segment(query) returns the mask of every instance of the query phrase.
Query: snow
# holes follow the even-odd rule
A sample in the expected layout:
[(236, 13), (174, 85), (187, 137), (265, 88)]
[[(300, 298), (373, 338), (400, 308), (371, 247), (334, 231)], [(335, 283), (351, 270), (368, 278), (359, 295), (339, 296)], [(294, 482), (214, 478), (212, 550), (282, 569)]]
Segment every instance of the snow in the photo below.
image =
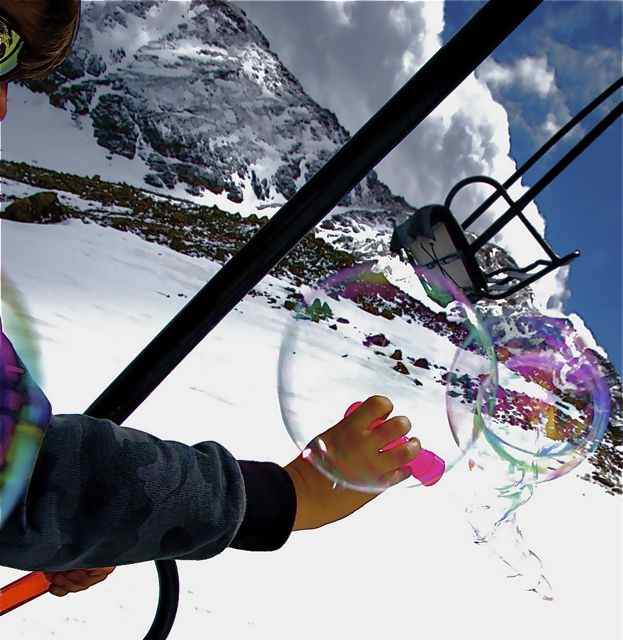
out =
[[(472, 542), (472, 534), (452, 495), (460, 491), (450, 475), (431, 489), (393, 488), (348, 518), (318, 530), (294, 533), (281, 551), (255, 554), (231, 549), (206, 562), (178, 562), (181, 578), (181, 605), (171, 640), (200, 636), (275, 640), (348, 637), (363, 640), (395, 636), (521, 640), (527, 637), (614, 640), (621, 638), (621, 501), (571, 474), (540, 488), (518, 516), (531, 546), (542, 558), (556, 598), (552, 603), (520, 590), (505, 575), (501, 563)], [(2, 265), (26, 298), (43, 353), (44, 387), (56, 413), (82, 412), (177, 312), (194, 293), (221, 268), (207, 259), (192, 258), (113, 229), (73, 220), (57, 225), (31, 225), (2, 221)], [(269, 460), (285, 465), (299, 453), (283, 426), (277, 393), (277, 358), (289, 312), (271, 308), (262, 297), (244, 299), (127, 420), (126, 425), (189, 444), (216, 439), (241, 459)], [(43, 596), (2, 619), (3, 637), (75, 640), (79, 638), (142, 638), (151, 624), (157, 597), (154, 564), (118, 568), (107, 581), (83, 593), (62, 598)], [(410, 339), (433, 362), (451, 358), (450, 344), (423, 329), (368, 316), (345, 301), (333, 309), (364, 331), (371, 322), (392, 339)], [(318, 397), (308, 410), (319, 409), (330, 400), (342, 408), (365, 395), (356, 375), (346, 383), (333, 375), (330, 397)], [(412, 431), (423, 439), (431, 424), (438, 424), (440, 408), (434, 396), (419, 395)], [(368, 362), (365, 375), (383, 380), (383, 388), (397, 389), (385, 365)], [(327, 360), (331, 352), (322, 341), (309, 356)], [(18, 577), (21, 572), (0, 568), (0, 585)], [(261, 286), (272, 291), (283, 288), (282, 282), (267, 276)], [(29, 153), (45, 153), (42, 147), (32, 144)], [(64, 117), (53, 109), (49, 117)]]
[[(138, 156), (133, 161), (116, 154), (114, 161), (95, 141), (91, 120), (78, 119), (78, 126), (69, 112), (59, 109), (50, 109), (47, 95), (33, 93), (16, 84), (10, 88), (9, 108), (17, 117), (9, 116), (0, 128), (0, 154), (3, 161), (27, 163), (42, 167), (53, 167), (55, 171), (85, 176), (98, 174), (104, 180), (112, 182), (144, 185), (143, 176), (151, 170)], [(39, 116), (43, 112), (47, 113), (44, 119)]]

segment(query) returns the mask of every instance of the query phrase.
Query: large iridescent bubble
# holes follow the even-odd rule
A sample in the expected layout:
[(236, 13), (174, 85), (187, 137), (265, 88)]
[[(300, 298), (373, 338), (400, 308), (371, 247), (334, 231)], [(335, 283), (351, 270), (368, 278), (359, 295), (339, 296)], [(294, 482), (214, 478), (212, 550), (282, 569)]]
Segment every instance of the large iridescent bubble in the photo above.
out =
[[(522, 473), (524, 484), (536, 484), (560, 478), (575, 468), (599, 446), (608, 426), (610, 410), (610, 398), (608, 386), (595, 355), (568, 319), (549, 317), (533, 312), (506, 311), (488, 317), (486, 323), (496, 351), (499, 378), (494, 411), (482, 416), (476, 411), (474, 422), (492, 451), (508, 464), (510, 472)], [(463, 395), (465, 388), (456, 374), (451, 385)], [(456, 356), (454, 372), (463, 366), (461, 353)], [(449, 417), (452, 425), (454, 415), (449, 410)]]
[[(524, 302), (522, 308), (503, 302), (478, 305), (483, 317), (477, 325), (490, 336), (484, 342), (495, 351), (496, 370), (488, 371), (477, 349), (458, 348), (446, 379), (446, 403), (448, 424), (458, 444), (471, 425), (472, 444), (452, 485), (452, 496), (463, 506), (477, 544), (487, 543), (509, 571), (509, 578), (548, 601), (553, 599), (553, 591), (538, 555), (529, 547), (517, 521), (518, 509), (531, 499), (538, 484), (560, 478), (575, 468), (599, 446), (609, 424), (610, 396), (606, 377), (595, 354), (587, 345), (569, 319), (543, 316)], [(450, 280), (431, 271), (416, 266), (416, 270), (430, 299), (444, 306), (463, 295)]]
[(19, 291), (10, 283), (4, 270), (1, 278), (0, 367), (0, 527), (2, 526), (26, 491), (43, 438), (51, 416), (51, 406), (36, 382), (42, 385), (42, 374), (37, 346), (27, 310)]
[[(476, 325), (489, 336), (484, 342), (494, 350), (497, 367), (489, 371), (478, 350), (466, 348), (457, 349), (447, 380), (446, 398), (448, 423), (458, 442), (467, 429), (466, 424), (472, 424), (472, 440), (480, 442), (467, 461), (472, 468), (505, 464), (504, 472), (517, 495), (525, 494), (524, 488), (561, 477), (576, 467), (598, 447), (608, 426), (610, 399), (607, 383), (594, 354), (568, 319), (548, 317), (533, 310), (520, 310), (502, 302), (497, 305), (485, 305), (486, 312)], [(451, 280), (424, 268), (416, 267), (415, 271), (422, 282), (429, 298), (444, 306), (465, 296)]]
[[(286, 325), (280, 352), (278, 390), (283, 421), (293, 442), (314, 465), (337, 485), (376, 494), (390, 486), (384, 478), (352, 468), (349, 463), (350, 452), (332, 449), (321, 434), (341, 421), (347, 408), (353, 403), (374, 395), (387, 396), (394, 405), (393, 415), (407, 415), (413, 426), (410, 436), (417, 436), (425, 449), (432, 451), (446, 462), (446, 473), (461, 462), (467, 464), (466, 456), (479, 433), (473, 426), (473, 409), (466, 420), (457, 420), (452, 430), (448, 426), (443, 397), (454, 352), (465, 353), (464, 358), (471, 362), (472, 370), (492, 381), (487, 401), (495, 398), (496, 365), (495, 354), (486, 331), (473, 307), (461, 292), (446, 282), (441, 288), (453, 298), (440, 300), (446, 307), (423, 304), (400, 283), (388, 280), (390, 270), (380, 262), (368, 262), (338, 272), (300, 291), (293, 301), (291, 315)], [(416, 276), (412, 271), (409, 284), (418, 286), (420, 298), (426, 298)], [(405, 486), (420, 485), (412, 477)], [(487, 402), (481, 402), (480, 411), (487, 411)]]

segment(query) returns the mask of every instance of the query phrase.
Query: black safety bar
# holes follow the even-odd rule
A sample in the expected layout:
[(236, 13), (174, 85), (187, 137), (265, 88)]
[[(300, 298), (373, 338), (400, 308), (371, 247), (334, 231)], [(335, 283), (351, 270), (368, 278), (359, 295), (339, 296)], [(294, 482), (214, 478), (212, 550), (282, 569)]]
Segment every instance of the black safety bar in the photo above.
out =
[(547, 266), (538, 272), (526, 279), (522, 279), (518, 284), (502, 292), (497, 293), (493, 293), (489, 291), (479, 290), (480, 297), (482, 297), (493, 300), (499, 300), (511, 296), (556, 269), (569, 263), (580, 255), (580, 251), (575, 251), (560, 258), (556, 258), (550, 262), (543, 261)]
[(547, 186), (610, 126), (623, 114), (623, 102), (621, 102), (568, 152), (531, 188), (524, 194), (499, 218), (495, 221), (480, 235), (470, 245), (474, 253), (485, 245), (489, 241), (516, 215), (522, 218), (523, 223), (528, 225), (534, 236), (535, 232), (521, 211)]
[[(615, 92), (619, 89), (623, 87), (623, 77), (620, 77), (596, 98), (574, 116), (520, 167), (503, 183), (503, 187), (507, 189), (511, 186), (539, 160), (560, 140), (571, 130)], [(501, 193), (495, 192), (491, 196), (480, 205), (462, 224), (463, 229), (467, 230), (498, 198)]]
[(126, 420), (170, 373), (243, 298), (264, 277), (388, 154), (410, 133), (541, 4), (542, 0), (528, 0), (510, 3), (505, 0), (491, 0), (474, 15), (472, 19), (413, 76), (254, 236), (237, 254), (233, 256), (105, 390), (86, 411), (89, 416), (107, 418), (119, 424)]
[[(495, 299), (502, 299), (515, 293), (551, 271), (569, 262), (580, 255), (579, 250), (562, 258), (557, 255), (551, 247), (537, 231), (521, 211), (520, 211), (515, 214), (523, 223), (549, 257), (550, 261), (542, 260), (537, 260), (525, 267), (510, 267), (499, 269), (490, 273), (484, 273), (478, 265), (472, 245), (468, 245), (460, 254), (466, 267), (472, 275), (476, 271), (483, 274), (481, 278), (472, 277), (473, 283), (472, 289), (466, 292), (471, 301), (475, 302), (482, 298)], [(451, 189), (446, 198), (444, 206), (451, 213), (450, 207), (453, 199), (460, 190), (466, 186), (476, 183), (486, 183), (494, 187), (496, 198), (501, 196), (511, 205), (511, 211), (515, 210), (516, 203), (507, 192), (505, 187), (491, 177), (478, 175), (466, 178), (460, 181)], [(503, 291), (492, 294), (489, 289), (489, 284), (497, 288), (515, 280), (520, 280), (519, 284)], [(543, 264), (546, 268), (525, 278), (514, 274), (526, 275), (535, 267)], [(490, 283), (488, 279), (501, 273), (508, 274), (506, 278)]]

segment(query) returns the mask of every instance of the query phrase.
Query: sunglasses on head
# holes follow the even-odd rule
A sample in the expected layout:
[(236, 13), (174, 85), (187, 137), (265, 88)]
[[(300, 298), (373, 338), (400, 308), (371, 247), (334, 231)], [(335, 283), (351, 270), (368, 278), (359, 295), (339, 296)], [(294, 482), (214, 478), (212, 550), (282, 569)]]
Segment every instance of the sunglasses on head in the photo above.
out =
[[(13, 25), (10, 19), (0, 14), (0, 82), (5, 82), (19, 78), (19, 68), (20, 60), (25, 50), (28, 46), (24, 38)], [(71, 47), (73, 47), (78, 33), (80, 22), (80, 9), (73, 35)]]
[(20, 55), (25, 46), (25, 42), (21, 35), (15, 30), (9, 20), (0, 14), (0, 80), (5, 81), (19, 65)]

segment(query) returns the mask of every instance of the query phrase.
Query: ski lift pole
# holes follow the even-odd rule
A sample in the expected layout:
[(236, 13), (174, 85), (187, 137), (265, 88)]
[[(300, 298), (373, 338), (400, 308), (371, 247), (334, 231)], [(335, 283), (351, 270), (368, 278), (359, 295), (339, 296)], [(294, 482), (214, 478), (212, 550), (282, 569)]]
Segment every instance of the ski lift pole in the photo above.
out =
[(348, 193), (482, 63), (540, 4), (543, 0), (525, 0), (511, 3), (506, 0), (491, 0), (400, 89), (274, 216), (185, 306), (108, 387), (85, 412), (92, 417), (107, 418), (119, 424), (123, 423), (190, 352), (332, 209)]

